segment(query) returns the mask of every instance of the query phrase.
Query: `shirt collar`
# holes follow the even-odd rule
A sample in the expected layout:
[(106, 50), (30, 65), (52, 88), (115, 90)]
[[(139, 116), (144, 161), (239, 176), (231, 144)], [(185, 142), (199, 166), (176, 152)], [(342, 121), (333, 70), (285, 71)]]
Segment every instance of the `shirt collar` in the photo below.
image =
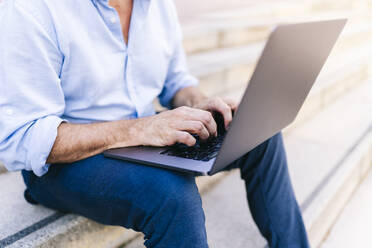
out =
[[(137, 4), (140, 6), (144, 14), (144, 15), (148, 15), (147, 14), (150, 4), (151, 0), (133, 0), (133, 6)], [(103, 2), (107, 4), (108, 4), (109, 0), (90, 0), (95, 4), (97, 4), (97, 2)]]

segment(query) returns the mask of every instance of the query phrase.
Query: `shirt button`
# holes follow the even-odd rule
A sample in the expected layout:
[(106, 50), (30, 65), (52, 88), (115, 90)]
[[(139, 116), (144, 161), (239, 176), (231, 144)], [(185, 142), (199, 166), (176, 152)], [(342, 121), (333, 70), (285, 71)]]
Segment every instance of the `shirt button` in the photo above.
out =
[(115, 17), (111, 17), (110, 20), (110, 21), (112, 24), (116, 23), (116, 18)]
[(8, 107), (5, 111), (6, 114), (10, 116), (13, 115), (13, 109), (9, 108)]

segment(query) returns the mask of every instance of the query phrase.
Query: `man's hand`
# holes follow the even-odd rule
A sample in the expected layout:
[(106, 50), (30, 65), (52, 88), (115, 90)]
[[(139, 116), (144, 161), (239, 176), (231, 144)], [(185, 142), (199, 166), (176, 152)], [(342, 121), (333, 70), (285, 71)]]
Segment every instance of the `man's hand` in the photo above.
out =
[(237, 110), (238, 105), (237, 101), (219, 98), (209, 98), (204, 95), (197, 87), (187, 87), (178, 91), (172, 101), (174, 107), (184, 106), (188, 106), (200, 109), (211, 112), (217, 112), (221, 113), (224, 119), (225, 128), (227, 129), (232, 119), (232, 112)]
[(196, 139), (190, 134), (196, 134), (203, 140), (208, 139), (211, 135), (216, 136), (217, 132), (217, 126), (211, 113), (204, 110), (184, 106), (172, 110), (166, 111), (154, 116), (143, 118), (139, 123), (140, 126), (138, 134), (140, 141), (143, 145), (163, 147), (161, 146), (169, 146), (179, 142), (191, 146), (195, 145)]
[(191, 107), (184, 106), (175, 109), (163, 112), (157, 115), (145, 118), (140, 121), (141, 128), (138, 134), (143, 145), (154, 146), (169, 146), (179, 142), (191, 146), (195, 145), (196, 139), (190, 134), (197, 134), (202, 140), (206, 140), (211, 136), (217, 136), (217, 125), (213, 117), (212, 113), (217, 112), (221, 113), (224, 119), (225, 128), (227, 129), (232, 120), (232, 112), (236, 110), (238, 105), (236, 101), (217, 98), (204, 98)]
[(194, 105), (193, 106), (193, 107), (211, 112), (216, 112), (220, 113), (223, 117), (224, 119), (225, 129), (227, 130), (232, 120), (232, 116), (233, 112), (235, 112), (238, 106), (237, 102), (233, 100), (217, 98), (208, 98), (201, 100)]

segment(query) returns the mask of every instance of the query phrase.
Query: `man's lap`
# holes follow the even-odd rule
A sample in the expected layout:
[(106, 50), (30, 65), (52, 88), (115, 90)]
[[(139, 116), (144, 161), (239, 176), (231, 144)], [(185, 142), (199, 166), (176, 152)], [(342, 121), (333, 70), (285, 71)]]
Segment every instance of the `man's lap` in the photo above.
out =
[[(51, 165), (47, 174), (42, 177), (37, 177), (31, 172), (22, 171), (26, 183), (33, 198), (38, 202), (51, 208), (57, 209), (64, 212), (75, 212), (75, 207), (77, 203), (81, 205), (87, 204), (81, 207), (91, 208), (98, 204), (96, 207), (103, 207), (111, 204), (116, 201), (129, 201), (134, 203), (138, 201), (138, 206), (142, 205), (152, 197), (162, 198), (171, 195), (176, 195), (180, 188), (187, 190), (193, 191), (197, 190), (194, 176), (186, 173), (182, 173), (166, 169), (149, 166), (105, 157), (101, 154), (76, 162), (69, 164), (57, 164)], [(237, 168), (241, 166), (241, 162), (248, 156), (253, 159), (261, 153), (259, 146), (245, 156), (226, 167), (225, 171)], [(270, 140), (281, 141), (281, 133)]]

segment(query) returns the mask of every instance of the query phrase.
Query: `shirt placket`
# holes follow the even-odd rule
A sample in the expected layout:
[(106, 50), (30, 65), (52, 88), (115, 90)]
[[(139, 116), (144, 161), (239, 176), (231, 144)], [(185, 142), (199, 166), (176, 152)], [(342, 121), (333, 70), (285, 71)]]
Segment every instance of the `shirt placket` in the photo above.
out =
[(124, 63), (124, 68), (123, 72), (126, 83), (127, 91), (136, 111), (135, 116), (136, 117), (140, 116), (143, 110), (135, 82), (136, 82), (135, 69), (133, 54), (134, 47), (131, 43), (135, 37), (133, 37), (135, 32), (137, 32), (138, 24), (140, 24), (139, 27), (142, 27), (141, 22), (138, 21), (138, 18), (142, 18), (144, 16), (137, 16), (137, 13), (142, 10), (143, 6), (140, 6), (140, 1), (134, 0), (131, 21), (129, 31), (128, 40), (128, 44), (125, 43), (120, 22), (119, 15), (115, 9), (108, 5), (108, 1), (104, 1), (104, 9), (102, 12), (103, 17), (106, 24), (115, 37), (119, 40), (122, 45), (123, 49)]
[(142, 38), (141, 34), (147, 33), (143, 30), (145, 24), (148, 10), (149, 6), (149, 0), (133, 0), (133, 7), (130, 27), (129, 32), (127, 48), (127, 59), (126, 63), (127, 67), (127, 75), (126, 75), (129, 94), (130, 94), (136, 108), (137, 116), (142, 116), (145, 111), (146, 105), (142, 103), (139, 90), (137, 86), (140, 82), (138, 82), (141, 76), (137, 74), (135, 63), (136, 63), (135, 57), (136, 45), (141, 43), (134, 41), (138, 38), (137, 34)]

